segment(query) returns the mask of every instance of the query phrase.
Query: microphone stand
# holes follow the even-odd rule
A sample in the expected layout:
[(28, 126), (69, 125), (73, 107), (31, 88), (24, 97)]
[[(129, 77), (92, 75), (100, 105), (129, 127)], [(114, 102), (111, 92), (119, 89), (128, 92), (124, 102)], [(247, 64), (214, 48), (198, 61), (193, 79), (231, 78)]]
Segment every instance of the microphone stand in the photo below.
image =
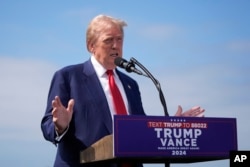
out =
[[(145, 67), (134, 58), (133, 57), (130, 59), (130, 63), (138, 65), (146, 74), (147, 75), (143, 74), (140, 74), (147, 77), (148, 77), (152, 80), (156, 87), (159, 93), (160, 99), (163, 106), (165, 116), (169, 116), (166, 103), (161, 87), (159, 81), (156, 79), (154, 77)], [(170, 163), (169, 162), (165, 162), (165, 167), (170, 167)]]
[(147, 75), (143, 75), (143, 74), (141, 75), (148, 77), (152, 80), (156, 87), (159, 93), (159, 95), (164, 111), (165, 116), (169, 116), (166, 103), (161, 87), (159, 81), (156, 79), (154, 77), (145, 67), (134, 58), (132, 57), (130, 60), (130, 62), (135, 64), (139, 66)]

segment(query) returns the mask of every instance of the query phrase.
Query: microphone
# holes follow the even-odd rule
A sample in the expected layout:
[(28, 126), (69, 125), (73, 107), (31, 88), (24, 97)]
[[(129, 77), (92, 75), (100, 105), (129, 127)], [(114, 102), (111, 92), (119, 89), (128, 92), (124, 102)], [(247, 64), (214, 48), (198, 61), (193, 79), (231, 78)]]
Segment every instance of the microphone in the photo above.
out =
[[(154, 77), (145, 67), (134, 58), (131, 58), (129, 62), (121, 57), (117, 57), (116, 59), (115, 57), (114, 63), (115, 65), (125, 69), (128, 72), (134, 72), (140, 75), (142, 75), (148, 77), (152, 80), (156, 87), (159, 92), (160, 99), (163, 106), (165, 115), (168, 116), (169, 116), (167, 109), (167, 107), (165, 99), (162, 91), (161, 88), (159, 81), (156, 79)], [(135, 64), (139, 66), (146, 74), (143, 73), (139, 70), (135, 68)]]
[(122, 68), (123, 68), (128, 72), (134, 72), (140, 75), (144, 74), (140, 71), (141, 70), (136, 69), (134, 63), (130, 62), (129, 62), (126, 60), (120, 57), (117, 57), (117, 59), (116, 57), (114, 61), (115, 65), (116, 65)]

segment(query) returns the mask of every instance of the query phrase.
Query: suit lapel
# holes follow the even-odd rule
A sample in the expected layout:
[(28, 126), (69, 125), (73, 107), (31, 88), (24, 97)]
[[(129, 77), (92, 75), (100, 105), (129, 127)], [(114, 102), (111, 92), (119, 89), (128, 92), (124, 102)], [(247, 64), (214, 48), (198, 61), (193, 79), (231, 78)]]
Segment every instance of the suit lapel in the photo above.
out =
[(121, 81), (124, 88), (125, 93), (127, 97), (128, 103), (128, 110), (129, 114), (132, 114), (132, 111), (135, 109), (131, 108), (134, 106), (131, 104), (131, 99), (134, 99), (133, 94), (133, 86), (129, 84), (126, 80), (122, 75), (122, 73), (118, 70), (116, 70), (117, 74), (118, 74), (119, 78)]
[(84, 65), (83, 72), (86, 77), (84, 84), (86, 84), (93, 97), (93, 99), (97, 99), (94, 101), (97, 102), (95, 106), (97, 107), (97, 110), (100, 110), (100, 114), (98, 117), (102, 118), (103, 122), (110, 133), (112, 133), (113, 129), (112, 128), (112, 119), (108, 104), (107, 100), (101, 85), (99, 80), (97, 76), (93, 66), (90, 60), (88, 60)]

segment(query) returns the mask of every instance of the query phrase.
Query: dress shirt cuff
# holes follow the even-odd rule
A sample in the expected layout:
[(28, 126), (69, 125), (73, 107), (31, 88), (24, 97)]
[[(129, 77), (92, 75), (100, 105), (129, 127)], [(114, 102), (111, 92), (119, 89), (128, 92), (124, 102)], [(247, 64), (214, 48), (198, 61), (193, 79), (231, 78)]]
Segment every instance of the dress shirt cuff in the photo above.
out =
[(56, 143), (59, 143), (63, 137), (67, 132), (69, 128), (69, 126), (68, 126), (65, 131), (61, 134), (59, 136), (59, 134), (55, 129), (56, 137), (55, 139)]

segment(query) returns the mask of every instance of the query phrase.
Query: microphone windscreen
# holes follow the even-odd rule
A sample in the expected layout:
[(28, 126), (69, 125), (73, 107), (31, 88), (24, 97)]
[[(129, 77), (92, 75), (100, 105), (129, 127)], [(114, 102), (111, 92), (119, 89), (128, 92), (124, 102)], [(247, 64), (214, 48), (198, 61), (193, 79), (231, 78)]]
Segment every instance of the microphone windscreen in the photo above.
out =
[(118, 57), (116, 59), (115, 57), (114, 63), (115, 65), (120, 66), (121, 66), (123, 62), (126, 62), (126, 60), (122, 59), (124, 58)]

